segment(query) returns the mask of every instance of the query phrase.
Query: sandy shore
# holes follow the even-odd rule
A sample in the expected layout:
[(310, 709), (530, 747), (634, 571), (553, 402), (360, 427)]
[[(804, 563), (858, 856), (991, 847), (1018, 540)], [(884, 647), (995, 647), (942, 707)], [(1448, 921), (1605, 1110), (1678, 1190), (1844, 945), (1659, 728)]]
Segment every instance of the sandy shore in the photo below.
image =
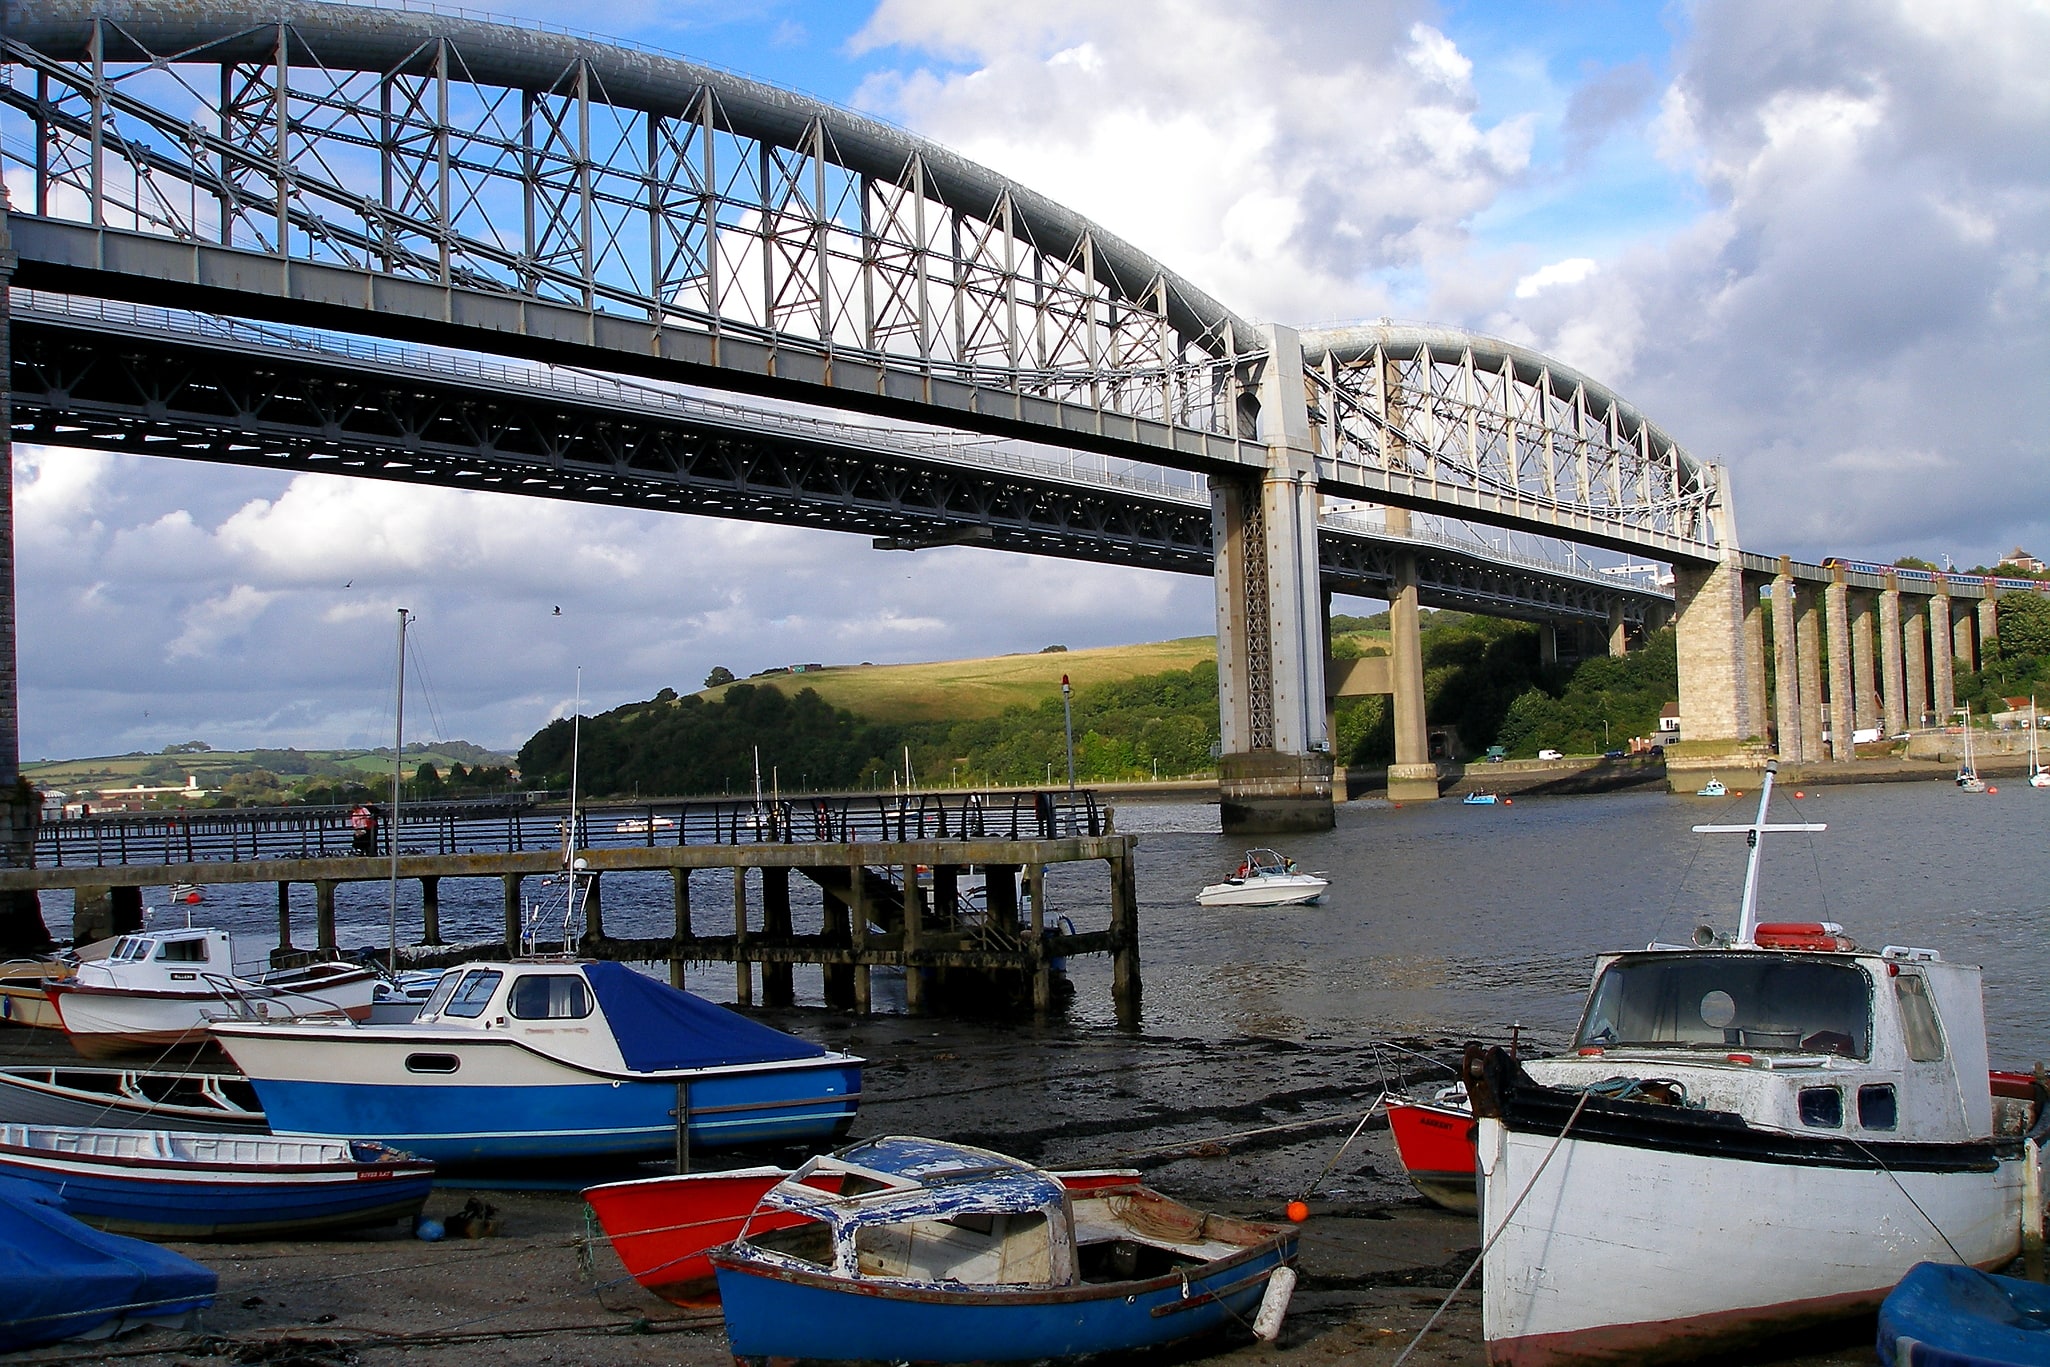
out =
[[(1457, 1040), (1405, 1040), (1372, 1050), (1247, 1037), (1222, 1042), (1012, 1024), (845, 1017), (802, 1011), (771, 1019), (871, 1059), (858, 1134), (921, 1132), (985, 1145), (1049, 1164), (1135, 1164), (1153, 1185), (1193, 1205), (1275, 1220), (1290, 1197), (1315, 1187), (1302, 1244), (1302, 1281), (1278, 1345), (1228, 1344), (1218, 1363), (1393, 1364), (1478, 1254), (1476, 1222), (1429, 1206), (1410, 1192), (1378, 1116), (1342, 1154), (1341, 1147), (1384, 1084), (1443, 1076), (1420, 1056), (1451, 1057)], [(126, 1361), (149, 1367), (190, 1367), (205, 1361), (335, 1367), (345, 1364), (729, 1364), (718, 1316), (682, 1310), (647, 1294), (626, 1277), (575, 1192), (589, 1174), (540, 1171), (553, 1190), (481, 1189), (457, 1176), (435, 1189), (427, 1213), (444, 1217), (474, 1196), (500, 1209), (496, 1237), (423, 1243), (397, 1226), (319, 1241), (177, 1246), (221, 1275), (220, 1297), (197, 1335), (150, 1329), (111, 1344), (56, 1346), (10, 1356), (16, 1362)], [(1477, 1298), (1469, 1284), (1408, 1361), (1440, 1367), (1483, 1363)], [(1790, 1367), (1830, 1367), (1871, 1361), (1869, 1330), (1849, 1329), (1835, 1349), (1776, 1358)], [(64, 1058), (69, 1047), (27, 1031), (0, 1030), (0, 1059)]]

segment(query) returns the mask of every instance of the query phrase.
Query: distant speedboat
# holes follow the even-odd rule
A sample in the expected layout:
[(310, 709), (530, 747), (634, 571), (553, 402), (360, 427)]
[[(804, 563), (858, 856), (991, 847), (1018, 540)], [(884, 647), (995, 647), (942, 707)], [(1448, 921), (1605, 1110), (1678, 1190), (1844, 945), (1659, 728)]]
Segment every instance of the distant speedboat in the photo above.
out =
[(615, 833), (626, 834), (646, 834), (661, 830), (675, 829), (676, 823), (674, 819), (662, 816), (624, 818), (616, 822), (614, 827)]
[(1499, 794), (1492, 792), (1476, 792), (1467, 794), (1462, 799), (1463, 805), (1496, 805), (1500, 801)]
[(1201, 888), (1197, 901), (1205, 906), (1266, 907), (1316, 903), (1330, 883), (1322, 875), (1299, 872), (1292, 860), (1271, 849), (1250, 849), (1235, 873), (1223, 881)]
[(1720, 798), (1728, 795), (1726, 785), (1718, 778), (1712, 778), (1694, 793), (1698, 797)]
[(235, 969), (233, 939), (225, 930), (188, 927), (121, 936), (105, 959), (81, 963), (74, 978), (46, 980), (43, 985), (76, 1049), (87, 1057), (205, 1042), (208, 1019), (244, 1015), (269, 1018), (326, 1015), (368, 1018), (378, 976), (366, 968), (326, 960), (294, 969), (242, 975)]

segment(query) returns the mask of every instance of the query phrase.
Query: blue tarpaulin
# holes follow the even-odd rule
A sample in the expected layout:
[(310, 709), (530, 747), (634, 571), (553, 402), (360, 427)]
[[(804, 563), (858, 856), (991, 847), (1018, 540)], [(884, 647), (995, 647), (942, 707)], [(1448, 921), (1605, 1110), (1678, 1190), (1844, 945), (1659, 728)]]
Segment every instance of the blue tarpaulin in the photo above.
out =
[(102, 1329), (115, 1320), (141, 1321), (176, 1317), (210, 1306), (218, 1286), (217, 1273), (176, 1253), (141, 1240), (92, 1229), (64, 1213), (61, 1197), (41, 1187), (18, 1179), (0, 1178), (0, 1288), (5, 1288), (5, 1301), (0, 1303), (0, 1352), (53, 1342)]
[(791, 1061), (821, 1057), (828, 1051), (820, 1046), (749, 1020), (718, 1005), (659, 982), (618, 963), (602, 961), (585, 965), (583, 969), (629, 1069), (644, 1072), (739, 1064)]

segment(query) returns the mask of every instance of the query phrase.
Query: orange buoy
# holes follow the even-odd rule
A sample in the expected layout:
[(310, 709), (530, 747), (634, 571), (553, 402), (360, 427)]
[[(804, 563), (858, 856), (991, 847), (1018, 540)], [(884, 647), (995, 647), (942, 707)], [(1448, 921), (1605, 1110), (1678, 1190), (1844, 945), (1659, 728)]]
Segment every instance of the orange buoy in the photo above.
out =
[(1286, 1207), (1286, 1215), (1291, 1222), (1301, 1223), (1307, 1220), (1310, 1213), (1309, 1208), (1305, 1202), (1300, 1200), (1291, 1200)]
[(1988, 794), (1997, 794), (1998, 790), (1997, 786), (1989, 785), (1987, 789)]
[(1805, 792), (1797, 789), (1794, 796), (1797, 800), (1805, 798)]

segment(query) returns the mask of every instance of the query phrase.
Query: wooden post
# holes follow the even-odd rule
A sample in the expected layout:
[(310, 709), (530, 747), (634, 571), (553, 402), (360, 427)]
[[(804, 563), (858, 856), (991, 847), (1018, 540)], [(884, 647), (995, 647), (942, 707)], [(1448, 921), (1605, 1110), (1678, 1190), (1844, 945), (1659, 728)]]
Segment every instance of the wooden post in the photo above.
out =
[(599, 940), (604, 938), (601, 889), (602, 879), (598, 873), (592, 872), (587, 875), (584, 909), (585, 918), (584, 939)]
[(670, 957), (670, 976), (672, 985), (680, 989), (685, 986), (685, 959), (681, 951), (682, 943), (694, 938), (690, 897), (689, 868), (678, 867), (671, 870), (674, 919), (674, 940), (677, 946)]
[(734, 960), (736, 972), (736, 999), (739, 1006), (752, 1006), (754, 997), (752, 966), (748, 956), (746, 868), (737, 864), (733, 870), (734, 912)]
[(279, 951), (286, 952), (293, 950), (291, 908), (291, 883), (282, 881), (277, 884), (277, 898)]
[(924, 914), (924, 891), (917, 879), (916, 860), (903, 864), (903, 934), (902, 939), (907, 1013), (914, 1015), (924, 1014), (925, 1006), (925, 982), (922, 968), (916, 963)]
[(855, 958), (853, 973), (853, 1001), (855, 1012), (865, 1016), (871, 1012), (871, 967), (869, 959), (868, 938), (869, 922), (866, 893), (866, 866), (858, 858), (852, 868), (852, 882), (849, 916), (850, 939)]
[(1119, 1025), (1125, 1028), (1137, 1028), (1140, 1018), (1141, 980), (1139, 967), (1136, 880), (1128, 843), (1127, 853), (1111, 859), (1112, 891), (1112, 940), (1114, 1005)]
[(438, 894), (440, 875), (423, 875), (420, 880), (421, 886), (423, 925), (421, 942), (425, 945), (439, 945), (443, 943), (439, 922), (439, 907)]
[[(761, 870), (764, 915), (764, 938), (788, 951), (793, 932), (789, 888), (790, 870), (783, 866), (765, 867)], [(787, 1007), (794, 1004), (794, 986), (793, 967), (786, 957), (775, 962), (764, 961), (762, 968), (763, 998), (768, 1007)]]
[(851, 964), (847, 958), (835, 958), (836, 953), (845, 954), (851, 945), (851, 924), (847, 903), (835, 893), (822, 889), (822, 905), (823, 921), (822, 939), (824, 950), (821, 955), (823, 990), (826, 1006), (845, 1010), (852, 1005), (852, 983)]
[(1044, 1017), (1051, 1009), (1053, 999), (1051, 962), (1045, 943), (1044, 892), (1044, 866), (1036, 863), (1026, 866), (1027, 892), (1030, 904), (1030, 917), (1027, 934), (1032, 979), (1031, 988), (1033, 1010), (1036, 1017)]
[(523, 912), (521, 897), (522, 875), (515, 873), (502, 874), (503, 898), (504, 940), (508, 954), (516, 955), (520, 952)]
[(336, 950), (336, 936), (334, 899), (336, 883), (332, 880), (317, 880), (315, 884), (316, 900), (316, 945), (319, 950), (330, 951)]

